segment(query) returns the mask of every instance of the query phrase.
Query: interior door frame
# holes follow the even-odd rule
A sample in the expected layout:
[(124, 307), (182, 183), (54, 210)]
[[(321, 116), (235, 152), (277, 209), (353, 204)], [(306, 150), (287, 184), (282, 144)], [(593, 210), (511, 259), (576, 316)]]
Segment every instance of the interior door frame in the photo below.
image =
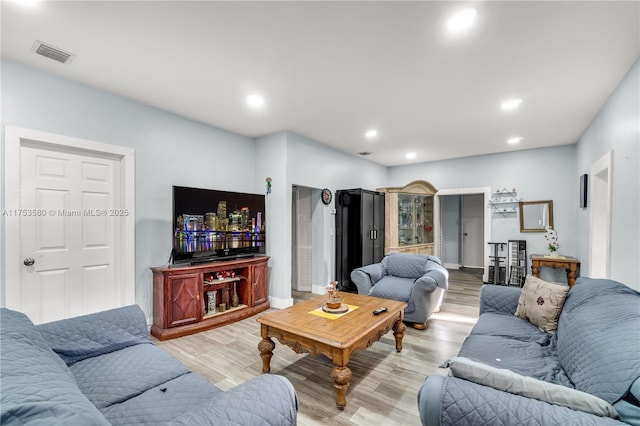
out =
[[(120, 205), (127, 207), (129, 215), (121, 217), (121, 223), (119, 239), (119, 248), (120, 275), (117, 279), (120, 284), (120, 299), (119, 303), (123, 306), (135, 303), (135, 168), (135, 153), (133, 149), (125, 147), (49, 133), (15, 126), (4, 126), (4, 180), (3, 184), (4, 194), (4, 210), (20, 210), (20, 154), (23, 143), (36, 143), (44, 148), (71, 150), (86, 155), (106, 155), (120, 161)], [(4, 274), (0, 276), (2, 284), (0, 295), (0, 306), (7, 306), (6, 281), (20, 276), (21, 261), (19, 250), (8, 250), (8, 241), (20, 241), (20, 217), (6, 215), (4, 219), (4, 237), (2, 250), (4, 254)]]
[(613, 176), (613, 151), (609, 151), (593, 163), (590, 170), (591, 174), (589, 179), (590, 193), (588, 198), (590, 206), (589, 225), (589, 251), (588, 276), (595, 278), (610, 278), (611, 248), (612, 208)]
[[(435, 233), (436, 237), (434, 243), (436, 256), (442, 258), (441, 247), (440, 241), (442, 237), (442, 230), (440, 227), (440, 196), (451, 195), (460, 195), (483, 194), (484, 202), (484, 206), (489, 206), (489, 202), (491, 197), (491, 187), (477, 187), (473, 188), (461, 188), (441, 189), (436, 192), (434, 199), (434, 215)], [(488, 242), (491, 235), (491, 214), (485, 208), (485, 212), (483, 220), (484, 224), (484, 254), (483, 281), (488, 282), (489, 260), (490, 250)]]

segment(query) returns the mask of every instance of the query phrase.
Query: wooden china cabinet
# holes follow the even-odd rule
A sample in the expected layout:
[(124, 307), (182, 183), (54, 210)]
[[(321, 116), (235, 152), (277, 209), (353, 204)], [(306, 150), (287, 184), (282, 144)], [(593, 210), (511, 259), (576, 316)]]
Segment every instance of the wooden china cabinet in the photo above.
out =
[(434, 196), (437, 191), (435, 187), (429, 182), (418, 180), (401, 187), (382, 188), (377, 190), (385, 193), (385, 254), (392, 252), (434, 255)]

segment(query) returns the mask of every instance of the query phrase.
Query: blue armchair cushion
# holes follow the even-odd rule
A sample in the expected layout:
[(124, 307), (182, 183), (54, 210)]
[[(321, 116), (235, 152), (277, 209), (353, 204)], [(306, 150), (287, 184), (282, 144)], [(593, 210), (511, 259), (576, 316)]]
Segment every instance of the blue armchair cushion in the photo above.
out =
[(393, 276), (385, 276), (373, 286), (369, 292), (370, 296), (405, 302), (409, 305), (405, 309), (405, 313), (409, 313), (415, 311), (415, 304), (412, 295), (414, 285), (413, 281)]
[(406, 254), (390, 253), (383, 258), (382, 263), (388, 275), (405, 278), (417, 278), (422, 276), (426, 271), (426, 263), (427, 257), (423, 255), (410, 255)]
[(372, 264), (357, 268), (367, 274), (370, 278), (372, 284), (376, 284), (384, 275), (385, 277), (386, 272), (384, 268), (381, 263), (375, 263), (377, 264)]

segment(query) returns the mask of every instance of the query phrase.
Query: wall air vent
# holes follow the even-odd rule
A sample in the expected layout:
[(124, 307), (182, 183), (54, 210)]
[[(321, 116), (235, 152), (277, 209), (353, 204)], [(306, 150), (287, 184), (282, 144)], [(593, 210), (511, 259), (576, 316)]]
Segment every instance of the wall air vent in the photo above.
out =
[(373, 154), (370, 152), (365, 151), (363, 152), (359, 152), (358, 154), (362, 156), (367, 156)]
[(46, 43), (36, 40), (31, 50), (35, 53), (62, 63), (67, 64), (75, 59), (76, 55), (70, 53)]

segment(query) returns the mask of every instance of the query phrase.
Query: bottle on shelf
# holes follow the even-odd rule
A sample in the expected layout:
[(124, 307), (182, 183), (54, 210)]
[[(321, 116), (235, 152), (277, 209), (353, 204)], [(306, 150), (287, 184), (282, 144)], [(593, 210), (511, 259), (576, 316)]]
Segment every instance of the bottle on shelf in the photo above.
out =
[(237, 293), (236, 282), (234, 282), (233, 285), (233, 295), (231, 301), (231, 306), (233, 307), (237, 307), (239, 304), (239, 298)]

